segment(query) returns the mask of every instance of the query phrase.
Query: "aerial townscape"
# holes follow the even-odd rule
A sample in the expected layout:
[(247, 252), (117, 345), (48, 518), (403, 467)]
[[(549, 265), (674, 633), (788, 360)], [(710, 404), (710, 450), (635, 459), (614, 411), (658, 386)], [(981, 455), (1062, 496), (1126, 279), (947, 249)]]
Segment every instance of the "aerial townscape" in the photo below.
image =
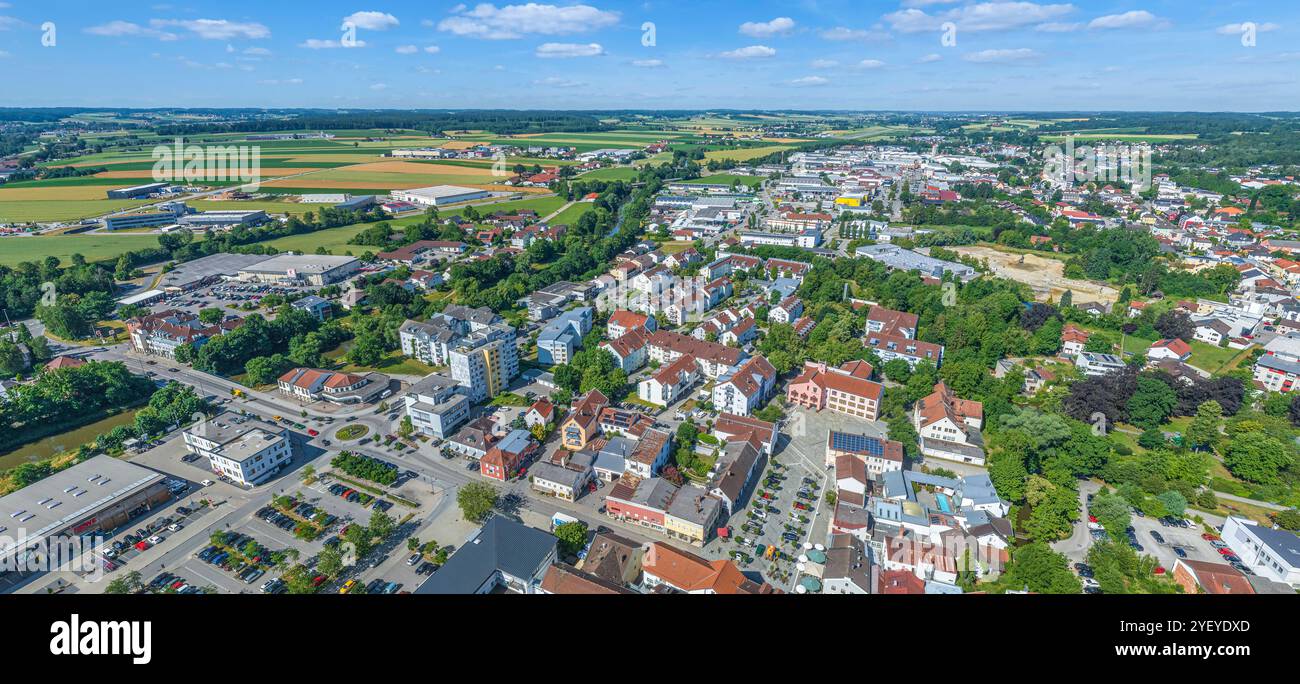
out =
[[(1232, 50), (1246, 30), (1141, 9), (964, 1), (898, 2), (848, 27), (764, 2), (707, 10), (709, 60), (672, 53), (678, 19), (659, 16), (657, 53), (637, 7), (543, 4), (312, 10), (326, 18), (199, 19), (182, 11), (102, 9), (57, 20), (57, 46), (40, 46), (41, 11), (1, 4), (0, 35), (29, 33), (31, 46), (0, 51), (0, 71), (29, 64), (0, 109), (0, 593), (82, 596), (105, 594), (843, 594), (1295, 594), (1300, 587), (1300, 139), (1294, 71), (1260, 107), (1234, 87), (1211, 105), (1143, 99), (1125, 108), (1086, 89), (1033, 90), (1051, 100), (1001, 97), (1042, 74), (1054, 41), (1094, 41), (1180, 29)], [(45, 90), (45, 55), (68, 52), (98, 74), (98, 52), (162, 52), (108, 63), (136, 70), (129, 96)], [(906, 62), (934, 86), (978, 77), (999, 82), (973, 100), (873, 100), (856, 91), (916, 86), (871, 80)], [(384, 52), (385, 80), (340, 96), (307, 76), (353, 78), (336, 60), (272, 67), (294, 51), (312, 57)], [(1231, 78), (1266, 78), (1289, 25), (1250, 18), (1259, 41)], [(817, 56), (819, 74), (750, 103), (730, 80), (783, 81), (783, 55)], [(621, 79), (681, 79), (681, 100), (604, 89), (605, 68), (636, 58)], [(532, 69), (519, 89), (556, 94), (502, 96), (495, 73)], [(468, 82), (456, 50), (479, 49)], [(962, 42), (942, 43), (949, 21)]]

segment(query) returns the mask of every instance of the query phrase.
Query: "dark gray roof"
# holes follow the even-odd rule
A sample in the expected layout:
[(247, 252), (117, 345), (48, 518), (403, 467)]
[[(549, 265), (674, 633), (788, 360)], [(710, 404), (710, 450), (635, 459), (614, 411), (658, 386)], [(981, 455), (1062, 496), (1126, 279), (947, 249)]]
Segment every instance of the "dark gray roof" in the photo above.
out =
[(454, 553), (445, 565), (415, 590), (415, 594), (469, 594), (477, 592), (495, 573), (502, 572), (517, 577), (530, 578), (547, 563), (557, 544), (557, 538), (548, 533), (499, 516), (494, 516), (482, 527), (477, 535)]

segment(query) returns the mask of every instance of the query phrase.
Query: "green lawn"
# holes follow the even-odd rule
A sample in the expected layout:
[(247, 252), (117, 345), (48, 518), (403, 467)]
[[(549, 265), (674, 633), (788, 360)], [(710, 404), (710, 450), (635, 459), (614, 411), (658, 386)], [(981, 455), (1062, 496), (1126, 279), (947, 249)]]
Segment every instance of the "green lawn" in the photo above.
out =
[(1249, 353), (1250, 349), (1242, 350), (1220, 347), (1195, 340), (1191, 342), (1192, 354), (1187, 363), (1191, 365), (1211, 373), (1219, 372), (1226, 365), (1238, 357)]

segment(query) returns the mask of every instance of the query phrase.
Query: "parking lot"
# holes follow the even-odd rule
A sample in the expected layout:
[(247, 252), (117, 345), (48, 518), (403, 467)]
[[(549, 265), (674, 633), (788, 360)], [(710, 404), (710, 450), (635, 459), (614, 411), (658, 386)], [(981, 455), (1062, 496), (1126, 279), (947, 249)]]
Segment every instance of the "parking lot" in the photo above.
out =
[(288, 298), (294, 298), (298, 295), (314, 292), (316, 288), (238, 282), (230, 281), (196, 289), (192, 291), (170, 295), (154, 307), (156, 310), (177, 309), (196, 314), (202, 309), (213, 308), (223, 309), (225, 315), (245, 315), (255, 308), (260, 307), (263, 299), (273, 295)]
[[(1132, 519), (1135, 535), (1147, 554), (1155, 556), (1161, 565), (1171, 571), (1177, 555), (1174, 548), (1181, 548), (1186, 555), (1187, 559), (1217, 562), (1225, 562), (1220, 554), (1210, 543), (1201, 536), (1205, 531), (1202, 527), (1190, 521), (1187, 528), (1161, 526), (1160, 520), (1148, 517), (1139, 517), (1135, 515)], [(1152, 536), (1152, 532), (1159, 534), (1164, 541), (1158, 541)]]
[[(796, 576), (794, 562), (801, 552), (803, 543), (824, 538), (813, 533), (817, 523), (824, 523), (820, 509), (824, 504), (824, 483), (821, 474), (800, 461), (778, 458), (775, 465), (769, 461), (750, 498), (739, 506), (729, 522), (735, 536), (734, 543), (717, 540), (742, 569), (758, 571), (771, 583), (789, 590), (789, 584)], [(775, 547), (775, 551), (766, 556), (759, 548)]]

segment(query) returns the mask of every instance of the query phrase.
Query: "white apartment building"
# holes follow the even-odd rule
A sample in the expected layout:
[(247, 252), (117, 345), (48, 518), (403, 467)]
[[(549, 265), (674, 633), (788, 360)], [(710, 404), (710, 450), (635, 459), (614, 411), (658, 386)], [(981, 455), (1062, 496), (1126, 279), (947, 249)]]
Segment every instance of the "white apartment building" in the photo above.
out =
[(188, 452), (207, 458), (213, 471), (245, 486), (254, 486), (263, 482), (293, 458), (291, 445), (286, 428), (225, 412), (215, 418), (199, 422), (184, 431), (184, 442)]

